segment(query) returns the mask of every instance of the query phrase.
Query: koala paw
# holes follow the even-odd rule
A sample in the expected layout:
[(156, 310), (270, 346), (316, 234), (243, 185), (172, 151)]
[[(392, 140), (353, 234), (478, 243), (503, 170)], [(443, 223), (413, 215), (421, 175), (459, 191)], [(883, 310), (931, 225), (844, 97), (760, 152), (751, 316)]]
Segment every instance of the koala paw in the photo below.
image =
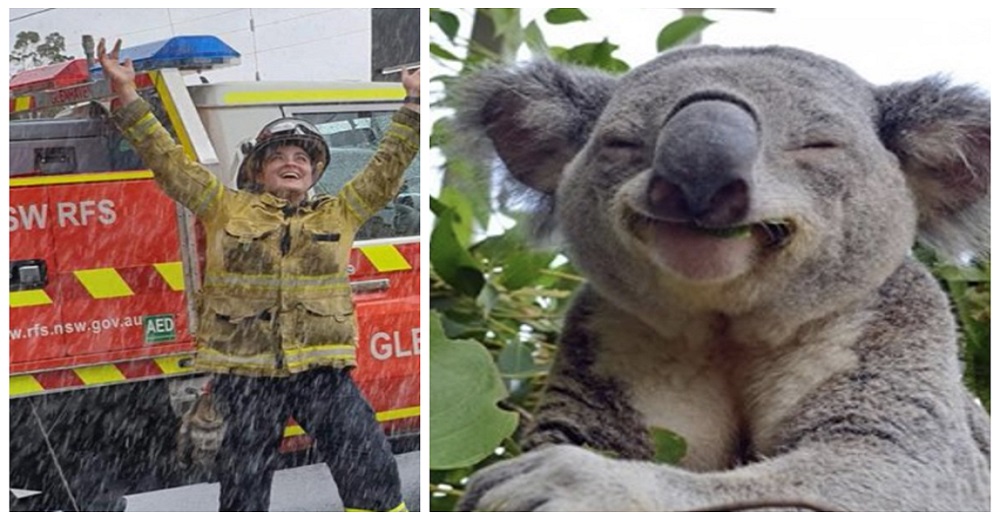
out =
[(583, 448), (572, 446), (551, 446), (511, 460), (488, 467), (474, 475), (458, 508), (463, 511), (651, 511), (661, 508), (656, 499), (656, 466), (647, 463), (613, 460)]

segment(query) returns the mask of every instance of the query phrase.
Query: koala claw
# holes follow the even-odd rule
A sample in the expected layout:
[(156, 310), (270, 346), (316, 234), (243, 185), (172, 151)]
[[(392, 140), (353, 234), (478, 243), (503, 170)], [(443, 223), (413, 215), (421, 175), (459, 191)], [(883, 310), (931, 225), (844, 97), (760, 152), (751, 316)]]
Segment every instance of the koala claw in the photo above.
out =
[(491, 466), (476, 474), (470, 483), (458, 509), (464, 511), (575, 511), (626, 510), (645, 511), (658, 510), (650, 484), (656, 481), (651, 474), (652, 467), (647, 464), (613, 460), (586, 449), (574, 446), (562, 445), (544, 448), (509, 461)]

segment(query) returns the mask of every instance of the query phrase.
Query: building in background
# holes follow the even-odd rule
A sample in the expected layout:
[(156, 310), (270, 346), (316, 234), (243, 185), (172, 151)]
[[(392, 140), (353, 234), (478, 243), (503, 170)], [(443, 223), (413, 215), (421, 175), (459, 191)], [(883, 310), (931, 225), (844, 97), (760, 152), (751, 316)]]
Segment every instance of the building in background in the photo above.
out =
[[(208, 34), (218, 36), (242, 54), (240, 66), (204, 72), (203, 77), (210, 82), (233, 80), (279, 81), (284, 80), (309, 81), (313, 80), (398, 81), (399, 75), (384, 76), (377, 73), (385, 67), (419, 61), (419, 9), (259, 9), (249, 8), (227, 9), (160, 8), (150, 9), (102, 9), (22, 8), (9, 10), (9, 50), (13, 47), (17, 34), (23, 31), (33, 31), (43, 37), (56, 31), (65, 38), (67, 56), (83, 57), (82, 36), (90, 33), (94, 38), (123, 39), (123, 46), (133, 46), (179, 35)], [(186, 81), (197, 82), (198, 78), (192, 75)]]

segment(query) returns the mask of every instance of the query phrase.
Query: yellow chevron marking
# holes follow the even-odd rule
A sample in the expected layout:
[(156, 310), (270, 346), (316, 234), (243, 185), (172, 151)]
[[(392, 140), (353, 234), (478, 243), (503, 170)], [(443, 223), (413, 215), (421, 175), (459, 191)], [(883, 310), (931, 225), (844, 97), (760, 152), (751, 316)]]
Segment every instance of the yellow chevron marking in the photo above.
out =
[(189, 372), (193, 371), (193, 360), (191, 355), (179, 355), (175, 356), (167, 356), (154, 359), (154, 361), (165, 375), (170, 375)]
[(24, 96), (15, 98), (15, 112), (21, 112), (19, 111), (29, 110), (32, 98), (31, 96)]
[(169, 263), (162, 263), (154, 264), (154, 266), (158, 272), (168, 284), (173, 291), (183, 291), (185, 287), (183, 270), (181, 262), (171, 262)]
[(404, 93), (402, 87), (387, 87), (385, 88), (361, 89), (309, 89), (231, 92), (223, 94), (223, 103), (228, 105), (249, 104), (292, 103), (334, 101), (372, 101), (383, 100), (397, 102)]
[(75, 174), (44, 176), (38, 176), (22, 178), (16, 178), (10, 179), (10, 187), (17, 187), (85, 183), (100, 182), (106, 182), (126, 180), (130, 180), (153, 179), (153, 172), (149, 170), (142, 170), (140, 171), (132, 171), (97, 173)]
[[(400, 419), (410, 417), (419, 416), (420, 412), (420, 406), (385, 411), (376, 413), (376, 419), (381, 422)], [(308, 434), (298, 423), (290, 426), (286, 426), (284, 430), (284, 437), (290, 437)]]
[(111, 268), (98, 269), (74, 271), (74, 274), (94, 299), (103, 299), (130, 296), (134, 295), (133, 291), (121, 277), (115, 269)]
[(381, 422), (405, 418), (410, 417), (419, 416), (420, 412), (420, 406), (384, 411), (376, 414), (376, 419)]
[(374, 245), (358, 247), (379, 272), (386, 272), (406, 270), (412, 269), (412, 267), (394, 245)]
[(43, 305), (52, 305), (52, 300), (44, 290), (38, 289), (39, 290), (16, 291), (10, 293), (10, 308)]
[(393, 508), (386, 511), (376, 511), (364, 509), (353, 508), (345, 507), (343, 512), (409, 512), (405, 504), (405, 502), (401, 502), (399, 505)]
[(32, 375), (17, 375), (9, 377), (9, 394), (11, 397), (41, 392), (45, 390)]
[(122, 381), (126, 379), (124, 375), (120, 372), (116, 366), (110, 365), (91, 366), (73, 369), (77, 376), (87, 385), (91, 385)]
[(302, 427), (296, 424), (297, 425), (287, 426), (285, 427), (284, 434), (285, 437), (290, 437), (302, 435), (305, 435), (306, 433)]

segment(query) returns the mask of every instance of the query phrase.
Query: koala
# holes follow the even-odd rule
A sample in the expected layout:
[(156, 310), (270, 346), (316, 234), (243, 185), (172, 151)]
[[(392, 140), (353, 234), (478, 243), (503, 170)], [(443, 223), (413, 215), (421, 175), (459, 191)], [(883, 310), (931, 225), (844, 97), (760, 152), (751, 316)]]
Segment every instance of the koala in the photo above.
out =
[[(918, 240), (953, 258), (989, 251), (990, 97), (937, 76), (885, 86), (872, 85), (843, 64), (805, 51), (785, 47), (733, 48), (693, 46), (667, 52), (619, 77), (547, 61), (481, 70), (465, 79), (454, 103), (461, 152), (503, 170), (533, 194), (540, 230), (553, 236), (587, 279), (567, 314), (558, 353), (535, 417), (525, 436), (525, 454), (475, 473), (458, 508), (468, 510), (688, 510), (760, 508), (790, 509), (953, 511), (990, 509), (989, 416), (963, 386), (955, 324), (945, 293), (910, 251)], [(667, 429), (685, 438), (688, 450), (677, 466), (653, 462), (650, 428)]]

